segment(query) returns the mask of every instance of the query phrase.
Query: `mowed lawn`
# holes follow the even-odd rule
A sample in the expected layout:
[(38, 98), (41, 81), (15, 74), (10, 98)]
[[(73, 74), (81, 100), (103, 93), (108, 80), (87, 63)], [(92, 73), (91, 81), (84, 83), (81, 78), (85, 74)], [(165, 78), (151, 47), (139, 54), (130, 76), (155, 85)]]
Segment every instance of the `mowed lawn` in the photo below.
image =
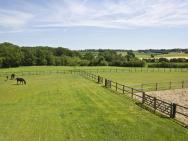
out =
[(67, 140), (76, 141), (138, 141), (142, 140), (147, 141), (186, 141), (188, 138), (188, 129), (184, 128), (168, 118), (162, 118), (147, 111), (138, 106), (132, 101), (125, 96), (116, 94), (91, 81), (76, 75), (66, 74), (53, 74), (49, 75), (39, 75), (23, 76), (27, 81), (27, 85), (14, 85), (17, 83), (14, 80), (4, 81), (5, 78), (0, 77), (0, 141), (69, 141)]

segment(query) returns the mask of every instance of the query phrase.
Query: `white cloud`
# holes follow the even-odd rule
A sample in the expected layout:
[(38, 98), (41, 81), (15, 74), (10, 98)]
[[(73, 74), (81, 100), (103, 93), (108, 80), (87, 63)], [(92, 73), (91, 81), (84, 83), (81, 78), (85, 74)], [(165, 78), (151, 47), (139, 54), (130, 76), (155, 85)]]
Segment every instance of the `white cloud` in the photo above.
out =
[(6, 10), (0, 9), (0, 28), (4, 29), (8, 29), (17, 30), (21, 28), (22, 28), (27, 25), (29, 21), (33, 18), (33, 15), (32, 14), (20, 11), (12, 10)]
[(11, 28), (9, 29), (21, 28), (25, 26), (28, 28), (57, 28), (61, 27), (88, 26), (100, 27), (111, 28), (125, 28), (148, 27), (177, 27), (188, 26), (188, 0), (125, 0), (102, 0), (97, 2), (92, 0), (49, 0), (44, 3), (28, 3), (24, 2), (17, 10), (5, 9), (7, 10), (0, 10), (0, 19), (4, 19), (0, 21), (0, 28)]

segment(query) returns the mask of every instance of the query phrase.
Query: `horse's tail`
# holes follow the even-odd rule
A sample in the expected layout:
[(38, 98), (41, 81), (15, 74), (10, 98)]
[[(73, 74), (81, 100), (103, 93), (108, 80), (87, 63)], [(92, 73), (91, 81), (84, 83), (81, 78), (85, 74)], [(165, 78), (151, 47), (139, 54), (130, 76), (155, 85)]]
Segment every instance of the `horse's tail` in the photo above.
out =
[(26, 81), (24, 79), (24, 83), (26, 86)]

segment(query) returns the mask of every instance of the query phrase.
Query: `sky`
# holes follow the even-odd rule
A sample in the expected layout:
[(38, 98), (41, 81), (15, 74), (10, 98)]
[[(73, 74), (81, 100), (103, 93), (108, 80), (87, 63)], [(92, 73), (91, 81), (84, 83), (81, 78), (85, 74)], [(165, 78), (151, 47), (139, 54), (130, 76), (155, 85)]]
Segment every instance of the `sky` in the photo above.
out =
[(134, 50), (143, 49), (155, 49), (188, 48), (188, 0), (0, 0), (0, 42), (9, 42), (23, 46), (37, 46), (41, 45), (44, 46), (63, 47), (76, 50), (85, 49), (130, 49)]

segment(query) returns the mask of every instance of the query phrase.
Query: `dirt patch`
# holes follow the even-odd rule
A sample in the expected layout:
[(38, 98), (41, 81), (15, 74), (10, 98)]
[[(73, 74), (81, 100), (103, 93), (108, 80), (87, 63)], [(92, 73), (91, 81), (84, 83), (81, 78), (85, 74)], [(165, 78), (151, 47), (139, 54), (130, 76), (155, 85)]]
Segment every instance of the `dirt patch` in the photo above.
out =
[[(188, 107), (188, 88), (184, 88), (186, 89), (181, 89), (169, 90), (159, 91), (155, 91), (147, 92), (147, 94), (154, 96), (158, 98), (166, 101), (169, 102), (175, 103), (182, 106), (184, 107), (177, 106), (177, 112), (178, 112), (182, 113), (186, 115), (188, 115), (188, 109), (185, 107)], [(185, 116), (178, 113), (176, 115), (176, 117), (177, 119), (187, 124), (188, 126), (188, 117)]]

